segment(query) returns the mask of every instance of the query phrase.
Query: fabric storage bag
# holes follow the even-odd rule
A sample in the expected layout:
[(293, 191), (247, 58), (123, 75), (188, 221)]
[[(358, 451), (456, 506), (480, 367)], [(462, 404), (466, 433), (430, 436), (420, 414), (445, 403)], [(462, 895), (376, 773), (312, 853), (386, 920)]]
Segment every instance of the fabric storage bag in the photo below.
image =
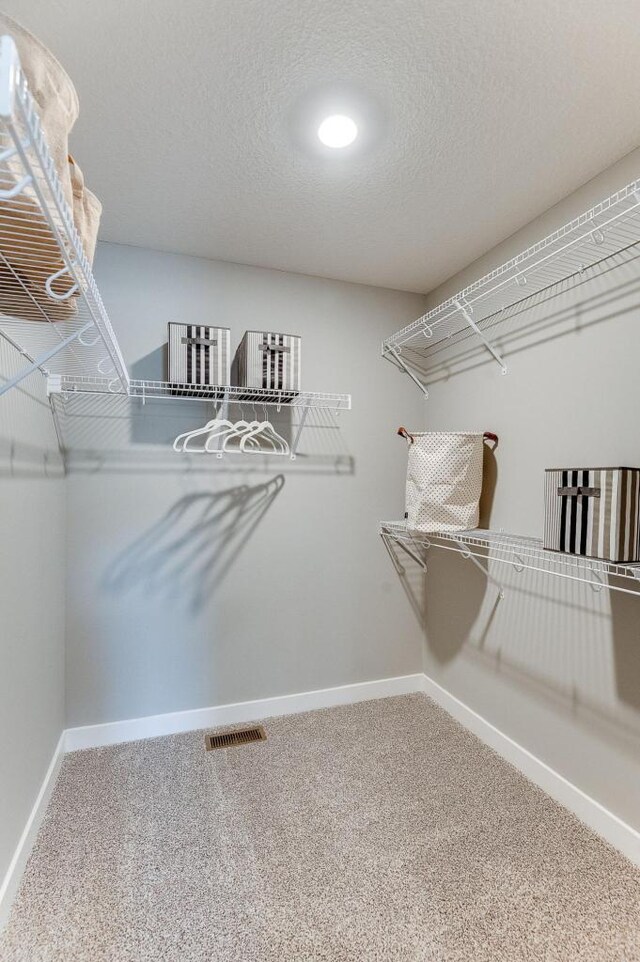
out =
[(79, 114), (79, 101), (74, 85), (59, 61), (43, 43), (20, 24), (4, 13), (0, 12), (0, 35), (9, 35), (14, 40), (29, 89), (36, 103), (42, 127), (68, 206), (72, 207), (73, 200), (70, 173), (68, 169), (68, 136)]
[(87, 260), (92, 264), (94, 258), (102, 209), (102, 204), (94, 194), (86, 187), (81, 169), (70, 153), (67, 160), (73, 199), (72, 209), (74, 222), (80, 237)]
[(301, 340), (300, 336), (268, 332), (246, 331), (239, 345), (234, 360), (234, 369), (235, 381), (239, 386), (260, 389), (280, 390), (296, 393), (300, 391), (301, 375)]
[[(2, 313), (36, 321), (62, 320), (76, 312), (75, 296), (71, 296), (67, 301), (49, 298), (44, 284), (49, 276), (63, 270), (65, 266), (56, 241), (43, 215), (32, 185), (28, 185), (15, 199), (0, 200), (0, 236), (3, 258), (0, 273), (0, 309)], [(0, 34), (9, 34), (16, 44), (22, 68), (37, 106), (42, 127), (67, 204), (71, 207), (73, 200), (68, 164), (68, 135), (78, 115), (78, 98), (73, 84), (56, 58), (37, 38), (6, 14), (0, 12)], [(3, 162), (0, 171), (0, 188), (10, 191), (25, 175), (19, 156), (15, 155)], [(60, 297), (71, 288), (74, 279), (64, 274), (52, 284), (53, 291)], [(33, 248), (25, 243), (25, 237), (34, 237)], [(10, 145), (8, 140), (1, 145), (4, 150)]]
[(584, 468), (548, 469), (545, 473), (545, 512), (544, 545), (545, 549), (605, 560), (615, 563), (628, 563), (640, 561), (640, 468), (612, 467), (608, 468)]
[[(64, 298), (75, 282), (67, 272), (56, 241), (44, 216), (32, 185), (28, 185), (16, 198), (0, 200), (0, 236), (3, 258), (0, 274), (0, 311), (7, 315), (35, 321), (63, 320), (75, 314), (77, 293)], [(68, 135), (78, 115), (78, 98), (71, 80), (53, 54), (32, 34), (5, 14), (0, 13), (0, 33), (13, 37), (28, 85), (37, 107), (42, 127), (64, 197), (70, 209), (88, 260), (92, 262), (101, 212), (101, 204), (86, 188), (79, 168), (68, 154)], [(19, 156), (5, 158), (0, 168), (0, 189), (10, 190), (23, 179), (24, 171)], [(50, 277), (60, 272), (60, 277), (50, 282), (55, 298), (49, 296), (45, 284)], [(25, 245), (25, 236), (33, 239), (33, 245)]]
[(230, 330), (226, 328), (176, 323), (168, 323), (168, 367), (169, 381), (174, 384), (193, 385), (226, 386), (230, 384)]
[(433, 533), (461, 531), (476, 528), (479, 521), (479, 506), (482, 489), (484, 439), (497, 442), (497, 436), (491, 433), (435, 432), (410, 433), (401, 427), (397, 432), (408, 441), (408, 461), (406, 491), (406, 516), (407, 527), (414, 530)]

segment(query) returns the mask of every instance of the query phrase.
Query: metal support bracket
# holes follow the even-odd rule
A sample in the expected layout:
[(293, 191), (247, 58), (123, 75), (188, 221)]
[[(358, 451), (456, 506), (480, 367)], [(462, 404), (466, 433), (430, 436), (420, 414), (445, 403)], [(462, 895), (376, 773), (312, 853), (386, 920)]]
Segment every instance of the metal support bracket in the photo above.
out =
[(427, 565), (423, 558), (422, 558), (410, 548), (401, 540), (393, 537), (393, 535), (388, 532), (383, 532), (383, 537), (391, 539), (396, 544), (405, 551), (406, 554), (426, 572), (427, 570)]
[(456, 538), (455, 542), (458, 546), (462, 557), (471, 561), (485, 576), (488, 582), (492, 583), (498, 590), (500, 600), (504, 599), (505, 594), (503, 584), (490, 574), (487, 566), (483, 565), (481, 561), (472, 553), (466, 543)]
[(423, 393), (425, 398), (429, 398), (429, 393), (427, 388), (411, 370), (401, 357), (398, 350), (393, 347), (388, 347), (383, 356), (387, 357), (387, 352), (393, 356), (396, 362), (400, 367), (414, 382)]
[(33, 372), (42, 368), (45, 363), (76, 340), (82, 334), (91, 328), (95, 323), (91, 320), (76, 332), (68, 337), (62, 340), (53, 348), (38, 357), (18, 374), (0, 386), (0, 397), (14, 387)]
[(507, 375), (507, 367), (505, 361), (492, 344), (484, 336), (471, 316), (473, 309), (468, 303), (464, 303), (456, 298), (455, 304), (462, 314), (468, 324), (500, 366), (502, 375)]
[(394, 540), (385, 532), (381, 532), (381, 537), (387, 551), (391, 559), (395, 569), (398, 575), (403, 576), (406, 570), (399, 560), (396, 554), (391, 547), (391, 542)]
[(296, 459), (298, 446), (301, 434), (305, 424), (309, 409), (305, 407), (302, 411), (302, 413), (290, 450), (290, 457), (292, 461)]
[(592, 565), (590, 565), (589, 568), (593, 576), (593, 580), (589, 582), (590, 586), (595, 593), (601, 592), (606, 585), (604, 580), (600, 572)]

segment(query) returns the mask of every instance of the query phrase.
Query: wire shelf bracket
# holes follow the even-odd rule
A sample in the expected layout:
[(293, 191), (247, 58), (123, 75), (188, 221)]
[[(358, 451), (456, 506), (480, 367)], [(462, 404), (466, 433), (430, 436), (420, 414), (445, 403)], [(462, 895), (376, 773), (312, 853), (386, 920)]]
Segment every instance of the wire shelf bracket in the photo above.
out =
[(290, 456), (292, 460), (296, 460), (296, 457), (298, 446), (302, 432), (304, 428), (309, 408), (304, 408), (291, 445)]
[(456, 543), (459, 548), (461, 557), (470, 560), (483, 574), (488, 582), (493, 584), (498, 590), (498, 598), (503, 601), (505, 594), (503, 584), (495, 578), (489, 571), (488, 567), (479, 560), (471, 551), (463, 540), (455, 539)]
[(429, 392), (427, 386), (419, 379), (405, 362), (400, 355), (401, 347), (391, 347), (386, 354), (383, 349), (383, 357), (392, 360), (388, 355), (392, 357), (400, 368), (402, 373), (407, 374), (411, 379), (424, 394), (426, 400), (429, 396)]
[(481, 529), (450, 533), (423, 533), (408, 529), (406, 523), (390, 521), (380, 523), (380, 532), (388, 549), (391, 543), (398, 545), (418, 563), (424, 565), (416, 554), (423, 548), (435, 547), (455, 552), (476, 564), (504, 596), (504, 586), (489, 570), (489, 564), (495, 563), (510, 566), (517, 574), (527, 570), (586, 584), (597, 594), (605, 589), (631, 595), (640, 598), (640, 563), (617, 563), (547, 550), (540, 539)]
[(506, 375), (508, 370), (503, 358), (489, 340), (485, 337), (472, 317), (473, 307), (460, 299), (456, 299), (456, 305), (462, 314), (470, 328), (474, 331), (487, 350), (493, 357), (501, 367), (501, 374)]
[(391, 550), (390, 544), (395, 542), (426, 574), (427, 570), (427, 564), (421, 554), (421, 551), (430, 547), (429, 543), (422, 544), (421, 549), (415, 550), (407, 544), (404, 540), (395, 538), (386, 531), (382, 530), (380, 533), (383, 541), (399, 573), (404, 574), (405, 570)]

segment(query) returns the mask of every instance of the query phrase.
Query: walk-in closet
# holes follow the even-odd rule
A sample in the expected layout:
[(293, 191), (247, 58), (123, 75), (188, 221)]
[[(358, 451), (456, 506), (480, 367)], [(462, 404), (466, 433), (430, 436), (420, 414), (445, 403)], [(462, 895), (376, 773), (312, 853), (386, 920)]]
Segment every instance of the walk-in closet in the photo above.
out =
[(634, 0), (538, 0), (526, 5), (507, 0), (206, 0), (82, 3), (78, 0), (5, 0), (0, 11), (0, 962), (640, 962), (640, 438), (636, 395), (640, 332), (640, 20)]

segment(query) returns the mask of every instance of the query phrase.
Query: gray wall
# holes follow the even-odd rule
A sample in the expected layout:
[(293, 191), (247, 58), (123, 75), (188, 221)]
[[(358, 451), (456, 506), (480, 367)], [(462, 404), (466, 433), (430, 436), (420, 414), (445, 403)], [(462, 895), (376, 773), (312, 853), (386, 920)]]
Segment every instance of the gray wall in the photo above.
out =
[[(507, 582), (507, 598), (496, 607), (496, 593), (470, 563), (442, 551), (433, 553), (427, 582), (425, 668), (427, 674), (502, 730), (636, 828), (640, 828), (640, 600), (536, 574), (517, 574), (511, 569), (494, 566)], [(506, 327), (502, 342), (510, 372), (503, 378), (493, 360), (474, 359), (474, 368), (435, 385), (425, 406), (424, 425), (431, 429), (490, 429), (501, 436), (495, 460), (497, 474), (492, 512), (483, 519), (494, 528), (541, 537), (543, 521), (543, 471), (546, 466), (640, 465), (637, 386), (640, 351), (640, 258), (637, 252), (617, 259), (615, 269), (594, 270), (584, 282), (538, 303)], [(639, 175), (640, 153), (636, 151), (428, 297), (430, 307)]]
[(353, 410), (339, 415), (340, 430), (317, 418), (305, 432), (297, 462), (273, 457), (264, 465), (245, 458), (214, 459), (161, 454), (156, 442), (203, 422), (211, 415), (201, 410), (184, 417), (181, 403), (167, 403), (158, 419), (153, 409), (135, 409), (133, 421), (117, 415), (107, 421), (81, 417), (69, 426), (87, 457), (76, 456), (68, 481), (68, 725), (74, 726), (289, 693), (421, 671), (421, 634), (377, 534), (378, 518), (402, 511), (405, 453), (394, 429), (403, 421), (415, 422), (422, 406), (413, 386), (379, 358), (381, 338), (420, 314), (425, 302), (421, 296), (114, 245), (101, 245), (95, 265), (96, 277), (133, 376), (163, 379), (167, 321), (217, 323), (231, 327), (233, 349), (245, 329), (274, 329), (303, 335), (303, 388), (353, 394)]
[[(65, 539), (65, 500), (62, 467), (43, 380), (38, 373), (0, 399), (0, 656), (0, 884), (39, 790), (64, 725)], [(16, 373), (24, 362), (6, 342), (0, 339), (0, 381)]]

